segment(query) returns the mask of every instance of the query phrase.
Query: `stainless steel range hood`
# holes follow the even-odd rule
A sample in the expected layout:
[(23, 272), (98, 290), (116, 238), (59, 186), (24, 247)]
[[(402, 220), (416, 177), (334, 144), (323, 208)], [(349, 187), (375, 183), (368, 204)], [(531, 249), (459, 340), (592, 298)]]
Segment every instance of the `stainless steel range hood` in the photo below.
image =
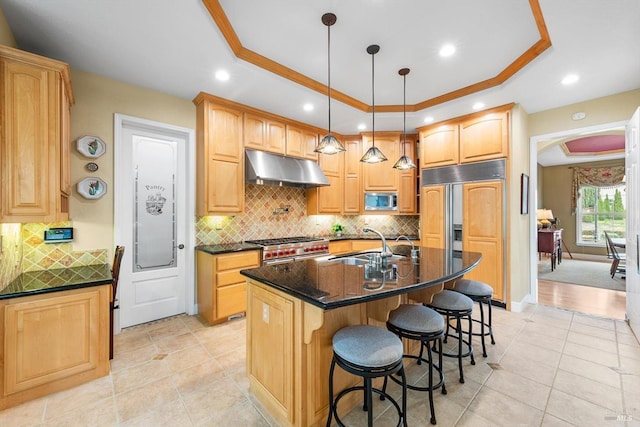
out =
[(329, 182), (317, 163), (310, 160), (283, 156), (254, 150), (245, 150), (245, 182), (254, 184), (280, 186), (290, 186), (302, 188), (312, 188), (320, 186), (328, 186)]

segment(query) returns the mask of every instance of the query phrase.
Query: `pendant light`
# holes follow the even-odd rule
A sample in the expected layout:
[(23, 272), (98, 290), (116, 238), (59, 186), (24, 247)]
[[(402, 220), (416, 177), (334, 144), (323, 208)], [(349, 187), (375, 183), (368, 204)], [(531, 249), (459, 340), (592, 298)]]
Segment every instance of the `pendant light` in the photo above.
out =
[(327, 85), (328, 89), (328, 132), (326, 136), (325, 135), (313, 151), (315, 152), (325, 154), (334, 154), (346, 151), (346, 150), (343, 146), (331, 132), (331, 95), (330, 72), (330, 28), (337, 20), (336, 15), (332, 13), (325, 13), (322, 17), (322, 21), (325, 26), (327, 26), (328, 34), (328, 81)]
[(361, 162), (370, 163), (377, 163), (389, 160), (384, 156), (384, 155), (375, 145), (375, 94), (374, 87), (375, 89), (374, 78), (375, 77), (374, 70), (374, 56), (380, 49), (379, 45), (370, 45), (367, 49), (367, 53), (371, 54), (372, 62), (372, 145), (362, 157), (360, 160)]
[(406, 75), (409, 74), (410, 70), (409, 68), (401, 68), (398, 72), (403, 78), (403, 133), (402, 138), (403, 154), (394, 165), (393, 168), (400, 170), (407, 170), (417, 167), (411, 159), (411, 158), (406, 155)]

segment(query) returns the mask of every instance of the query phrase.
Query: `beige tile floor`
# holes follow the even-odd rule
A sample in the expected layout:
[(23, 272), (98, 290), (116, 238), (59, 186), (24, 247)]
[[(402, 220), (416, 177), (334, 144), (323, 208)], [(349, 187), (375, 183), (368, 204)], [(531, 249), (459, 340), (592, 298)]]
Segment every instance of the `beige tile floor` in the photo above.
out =
[[(524, 313), (513, 313), (498, 309), (494, 309), (494, 326), (497, 344), (488, 348), (489, 357), (483, 359), (476, 340), (477, 365), (472, 366), (465, 360), (465, 384), (458, 383), (457, 366), (453, 359), (445, 359), (448, 395), (436, 394), (436, 413), (439, 426), (640, 426), (640, 345), (626, 323), (539, 305), (529, 306)], [(0, 412), (0, 426), (276, 426), (252, 403), (245, 374), (245, 319), (236, 320), (216, 327), (204, 327), (197, 318), (183, 315), (124, 330), (115, 340), (115, 354), (110, 375), (87, 384)], [(425, 393), (410, 391), (408, 399), (408, 426), (428, 426), (429, 412)], [(376, 426), (396, 425), (387, 403), (378, 401), (375, 406), (377, 413)], [(347, 421), (363, 426), (363, 411), (357, 408), (343, 418)], [(406, 367), (413, 381), (422, 374), (413, 367)], [(392, 395), (400, 390), (393, 384)]]

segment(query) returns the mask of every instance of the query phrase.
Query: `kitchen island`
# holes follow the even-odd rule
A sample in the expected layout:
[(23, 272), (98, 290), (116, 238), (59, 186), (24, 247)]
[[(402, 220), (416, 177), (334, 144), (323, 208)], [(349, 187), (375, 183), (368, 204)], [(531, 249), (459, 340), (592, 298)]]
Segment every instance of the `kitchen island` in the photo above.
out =
[[(278, 423), (291, 426), (312, 426), (325, 424), (328, 411), (328, 375), (332, 354), (332, 338), (335, 332), (346, 326), (360, 324), (372, 324), (384, 326), (389, 312), (405, 302), (429, 302), (432, 296), (477, 266), (481, 259), (480, 253), (463, 252), (454, 258), (450, 252), (440, 249), (421, 247), (417, 258), (395, 256), (386, 262), (368, 261), (362, 257), (347, 256), (319, 258), (240, 271), (248, 278), (247, 337), (247, 371), (251, 392)], [(335, 388), (339, 390), (358, 384), (359, 378), (336, 369)], [(360, 394), (356, 393), (343, 400), (348, 405), (355, 405)]]

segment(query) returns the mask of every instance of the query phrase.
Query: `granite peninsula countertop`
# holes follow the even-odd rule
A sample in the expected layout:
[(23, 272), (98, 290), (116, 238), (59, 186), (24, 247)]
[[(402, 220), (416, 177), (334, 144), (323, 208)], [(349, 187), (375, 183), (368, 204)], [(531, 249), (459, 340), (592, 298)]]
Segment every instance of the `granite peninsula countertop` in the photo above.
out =
[(20, 275), (6, 287), (0, 291), (0, 300), (5, 299), (70, 290), (74, 289), (104, 285), (112, 283), (111, 265), (107, 264), (95, 265), (54, 269), (29, 272), (25, 272)]
[(346, 256), (329, 256), (292, 262), (284, 264), (265, 265), (257, 268), (241, 270), (241, 274), (293, 296), (323, 309), (329, 309), (381, 299), (418, 290), (424, 288), (441, 284), (461, 276), (476, 267), (481, 260), (482, 254), (473, 252), (463, 252), (455, 256), (449, 251), (421, 246), (419, 257), (414, 261), (409, 257), (400, 257), (388, 262), (386, 266), (356, 265), (346, 264), (335, 260)]

